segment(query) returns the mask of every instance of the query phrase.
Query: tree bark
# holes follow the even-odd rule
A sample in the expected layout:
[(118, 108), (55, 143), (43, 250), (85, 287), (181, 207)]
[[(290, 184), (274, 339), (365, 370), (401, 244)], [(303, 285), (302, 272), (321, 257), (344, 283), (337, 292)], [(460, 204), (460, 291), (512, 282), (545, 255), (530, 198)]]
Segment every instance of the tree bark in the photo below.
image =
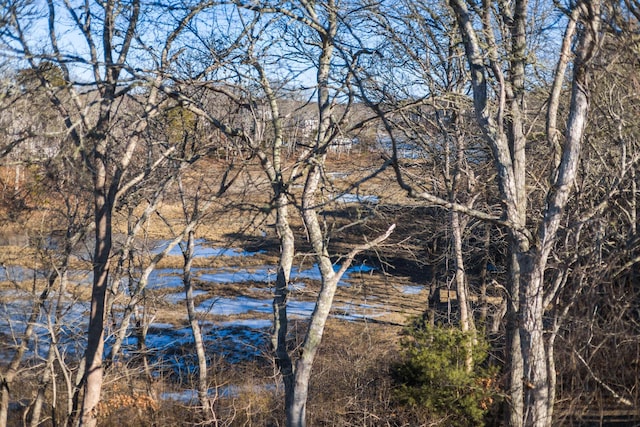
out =
[(280, 241), (281, 249), (275, 286), (273, 303), (274, 317), (274, 330), (272, 336), (272, 344), (276, 358), (276, 362), (282, 376), (285, 390), (285, 407), (287, 420), (294, 419), (295, 415), (293, 411), (295, 389), (293, 364), (287, 348), (288, 318), (287, 313), (288, 287), (295, 249), (294, 236), (289, 224), (288, 213), (288, 197), (280, 188), (276, 201), (276, 227)]
[(86, 367), (84, 382), (84, 393), (81, 410), (80, 426), (93, 427), (97, 424), (97, 406), (100, 400), (103, 377), (104, 321), (106, 292), (108, 284), (110, 259), (112, 244), (112, 222), (114, 189), (107, 187), (106, 148), (106, 140), (98, 143), (95, 156), (96, 173), (94, 180), (95, 238), (95, 245), (90, 319), (89, 323), (87, 348), (85, 353)]
[[(491, 116), (486, 81), (486, 71), (482, 56), (481, 46), (465, 3), (458, 0), (451, 0), (450, 3), (458, 21), (471, 73), (475, 110), (478, 121), (493, 152), (501, 195), (508, 221), (515, 226), (510, 230), (512, 255), (507, 322), (507, 367), (509, 374), (509, 399), (508, 424), (512, 426), (548, 426), (551, 422), (552, 394), (549, 390), (548, 372), (548, 356), (544, 334), (545, 269), (576, 175), (582, 137), (588, 109), (586, 62), (595, 49), (594, 35), (598, 33), (599, 3), (579, 4), (578, 8), (584, 8), (583, 18), (586, 28), (579, 33), (572, 83), (572, 94), (565, 142), (558, 169), (551, 183), (543, 218), (538, 227), (537, 239), (530, 239), (529, 234), (523, 232), (527, 224), (526, 158), (525, 153), (524, 110), (527, 1), (514, 1), (512, 11), (501, 10), (502, 18), (510, 24), (510, 74), (508, 80), (502, 81), (501, 96), (498, 102), (501, 107), (508, 100), (509, 118), (503, 121), (500, 107), (497, 120)], [(558, 93), (555, 89), (549, 106), (548, 131), (555, 132), (555, 115)], [(563, 72), (566, 59), (566, 48), (558, 61), (557, 72)], [(571, 20), (566, 34), (572, 35)], [(555, 135), (549, 135), (550, 141), (555, 141)]]
[[(468, 290), (462, 250), (462, 227), (458, 213), (454, 211), (451, 212), (451, 223), (454, 242), (454, 249), (456, 265), (456, 271), (455, 276), (460, 318), (460, 327), (463, 332), (471, 334), (475, 334), (475, 327), (472, 313), (470, 313), (470, 308), (468, 296)], [(475, 337), (467, 341), (465, 360), (465, 369), (470, 374), (473, 369), (473, 345), (475, 341)]]
[(295, 392), (290, 412), (292, 419), (287, 423), (291, 427), (302, 427), (306, 425), (306, 406), (308, 395), (309, 381), (314, 360), (323, 335), (324, 329), (331, 307), (337, 286), (336, 275), (325, 244), (323, 234), (315, 212), (315, 194), (317, 190), (320, 178), (320, 170), (318, 166), (313, 166), (310, 171), (305, 186), (302, 203), (302, 215), (315, 255), (321, 273), (322, 281), (321, 287), (305, 338), (302, 348), (302, 353), (295, 366), (295, 382), (294, 386)]
[(185, 261), (183, 279), (187, 312), (188, 318), (194, 341), (198, 363), (198, 396), (202, 412), (205, 417), (209, 415), (212, 409), (208, 395), (207, 364), (206, 354), (203, 337), (197, 317), (193, 295), (192, 268), (195, 244), (194, 231), (188, 233), (187, 249), (183, 253)]
[(509, 283), (506, 296), (507, 302), (507, 306), (505, 330), (506, 335), (505, 340), (506, 363), (505, 368), (507, 372), (507, 409), (505, 416), (508, 426), (522, 426), (524, 413), (524, 363), (523, 359), (520, 332), (520, 325), (519, 310), (521, 298), (520, 291), (522, 278), (519, 261), (516, 254), (517, 250), (514, 243), (512, 242), (511, 249), (512, 255), (509, 276)]
[(543, 322), (545, 293), (544, 276), (548, 259), (556, 239), (561, 220), (578, 173), (578, 164), (589, 107), (589, 88), (587, 64), (596, 47), (595, 35), (599, 33), (600, 4), (598, 0), (590, 3), (586, 18), (586, 28), (580, 30), (574, 67), (569, 115), (563, 152), (556, 179), (548, 196), (548, 204), (539, 230), (540, 242), (534, 257), (528, 260), (531, 266), (523, 307), (523, 351), (525, 363), (525, 377), (530, 385), (525, 392), (525, 401), (532, 401), (531, 409), (525, 421), (527, 425), (547, 427), (551, 425), (550, 407), (554, 404), (548, 399), (554, 394), (549, 391), (547, 352), (553, 350), (546, 348), (543, 332)]

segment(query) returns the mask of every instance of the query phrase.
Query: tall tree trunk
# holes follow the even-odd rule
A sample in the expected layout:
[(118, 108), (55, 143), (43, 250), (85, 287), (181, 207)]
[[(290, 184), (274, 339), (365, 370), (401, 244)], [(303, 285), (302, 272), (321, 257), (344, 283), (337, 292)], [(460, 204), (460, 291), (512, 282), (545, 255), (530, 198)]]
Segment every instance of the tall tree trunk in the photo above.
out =
[[(510, 226), (511, 261), (507, 323), (507, 367), (509, 374), (509, 396), (508, 425), (513, 426), (528, 426), (545, 427), (551, 424), (550, 409), (552, 404), (548, 378), (548, 355), (545, 346), (543, 318), (545, 310), (545, 270), (576, 175), (582, 137), (588, 109), (588, 88), (586, 63), (595, 51), (600, 9), (599, 1), (579, 3), (575, 6), (581, 10), (584, 26), (579, 35), (574, 63), (571, 96), (565, 143), (557, 170), (550, 179), (546, 205), (535, 239), (527, 229), (526, 148), (526, 136), (524, 125), (525, 66), (527, 39), (526, 29), (528, 6), (527, 0), (516, 0), (510, 5), (500, 5), (500, 13), (505, 22), (510, 22), (507, 33), (510, 46), (503, 46), (509, 53), (508, 79), (503, 78), (501, 69), (496, 62), (497, 54), (491, 19), (483, 22), (488, 39), (491, 70), (500, 85), (497, 115), (491, 110), (486, 78), (488, 73), (483, 54), (483, 49), (466, 2), (459, 0), (449, 0), (461, 33), (470, 70), (476, 117), (493, 152), (501, 197)], [(548, 131), (555, 132), (555, 117), (557, 94), (555, 89), (549, 106)], [(564, 43), (556, 72), (561, 72), (568, 56)], [(565, 38), (573, 38), (572, 24), (570, 20)], [(549, 139), (553, 141), (556, 135), (549, 135)]]
[(322, 339), (327, 320), (333, 303), (333, 299), (339, 282), (357, 254), (365, 250), (372, 248), (388, 238), (395, 228), (395, 224), (390, 226), (386, 233), (369, 242), (355, 247), (344, 257), (340, 269), (336, 272), (330, 259), (325, 237), (319, 222), (316, 210), (315, 196), (321, 176), (321, 160), (310, 168), (302, 198), (302, 215), (321, 275), (321, 286), (303, 344), (300, 358), (296, 361), (295, 370), (294, 398), (289, 413), (292, 417), (287, 420), (287, 427), (304, 427), (306, 423), (306, 408), (308, 396), (309, 385), (313, 364)]
[[(302, 353), (295, 366), (294, 393), (290, 411), (288, 411), (287, 427), (306, 427), (306, 407), (308, 396), (309, 380), (316, 353), (320, 344), (337, 285), (332, 264), (329, 258), (322, 231), (315, 210), (315, 197), (321, 177), (320, 165), (324, 165), (326, 150), (324, 154), (320, 154), (313, 160), (317, 161), (308, 169), (302, 197), (301, 213), (321, 274), (322, 282), (321, 287), (305, 338), (302, 349)], [(327, 27), (318, 32), (322, 43), (322, 47), (318, 62), (318, 68), (316, 78), (318, 86), (318, 132), (316, 138), (315, 149), (326, 149), (326, 145), (330, 140), (329, 132), (331, 120), (332, 105), (330, 98), (329, 85), (330, 68), (334, 47), (334, 39), (337, 29), (335, 9), (331, 13)], [(312, 18), (317, 19), (314, 9), (309, 9)], [(335, 8), (335, 3), (330, 0), (328, 7)]]
[(282, 376), (285, 390), (285, 408), (287, 420), (294, 419), (293, 406), (295, 390), (293, 364), (287, 348), (288, 319), (287, 314), (288, 287), (295, 249), (294, 236), (289, 224), (288, 213), (288, 201), (286, 193), (280, 189), (276, 201), (276, 227), (280, 241), (281, 250), (275, 286), (273, 306), (274, 314), (274, 328), (272, 336), (272, 345), (275, 353), (277, 365)]
[(471, 373), (473, 366), (473, 346), (475, 341), (475, 326), (469, 303), (467, 282), (462, 250), (462, 225), (460, 219), (460, 213), (453, 211), (451, 213), (451, 223), (454, 242), (454, 250), (456, 265), (456, 271), (455, 275), (457, 296), (459, 305), (460, 327), (463, 332), (470, 334), (472, 339), (467, 341), (467, 345), (465, 359), (465, 368), (467, 372)]
[(548, 409), (549, 401), (547, 359), (544, 337), (544, 327), (543, 323), (544, 311), (542, 295), (544, 291), (541, 272), (534, 269), (529, 276), (524, 292), (522, 323), (520, 330), (522, 354), (524, 365), (524, 401), (526, 405), (526, 410), (524, 414), (524, 424), (528, 426), (538, 426), (543, 427), (549, 425), (551, 421), (548, 417)]
[(574, 65), (569, 117), (568, 117), (564, 148), (556, 179), (548, 196), (547, 206), (539, 231), (539, 244), (534, 256), (525, 259), (530, 269), (523, 307), (523, 350), (525, 365), (525, 376), (530, 386), (525, 391), (525, 401), (530, 403), (530, 409), (525, 419), (526, 425), (546, 427), (552, 423), (549, 409), (553, 404), (550, 399), (547, 363), (548, 357), (543, 332), (543, 322), (545, 294), (544, 280), (547, 262), (556, 240), (562, 217), (572, 191), (577, 174), (583, 135), (586, 125), (589, 106), (589, 87), (587, 63), (594, 53), (597, 43), (596, 36), (599, 32), (600, 1), (595, 0), (586, 5), (586, 27), (580, 30)]
[(95, 239), (95, 245), (90, 318), (88, 332), (88, 341), (85, 356), (84, 393), (81, 410), (80, 426), (95, 427), (97, 420), (97, 406), (100, 400), (103, 376), (104, 326), (105, 302), (109, 273), (109, 267), (112, 244), (112, 228), (113, 198), (115, 191), (109, 192), (107, 184), (106, 155), (106, 141), (99, 141), (96, 151), (96, 169), (94, 179)]
[(194, 341), (198, 363), (198, 397), (202, 412), (205, 419), (209, 416), (212, 409), (208, 395), (207, 363), (203, 337), (197, 317), (193, 295), (192, 272), (192, 266), (194, 254), (195, 242), (194, 231), (188, 233), (187, 249), (183, 253), (185, 262), (184, 267), (183, 283), (184, 285), (188, 318)]
[(306, 425), (306, 406), (308, 395), (309, 381), (314, 360), (323, 335), (324, 329), (331, 307), (337, 284), (332, 264), (329, 258), (322, 231), (315, 212), (315, 195), (320, 179), (320, 167), (316, 165), (311, 167), (305, 185), (302, 202), (302, 215), (315, 255), (321, 274), (322, 282), (321, 287), (302, 348), (302, 353), (295, 366), (294, 394), (289, 413), (291, 418), (287, 420), (288, 427), (302, 427)]
[(524, 393), (524, 364), (522, 356), (522, 351), (519, 325), (520, 321), (519, 317), (520, 303), (520, 283), (522, 279), (519, 262), (516, 253), (513, 243), (510, 269), (509, 274), (509, 283), (506, 297), (507, 301), (506, 323), (505, 327), (506, 335), (505, 340), (506, 364), (505, 368), (508, 374), (507, 381), (507, 410), (505, 414), (507, 425), (514, 427), (523, 425), (524, 403), (523, 399)]
[[(289, 219), (289, 200), (287, 190), (289, 184), (283, 174), (283, 149), (285, 144), (283, 138), (283, 123), (280, 116), (279, 99), (271, 86), (269, 77), (260, 63), (256, 60), (252, 63), (260, 77), (260, 82), (269, 102), (273, 132), (273, 144), (271, 148), (270, 156), (262, 149), (257, 150), (263, 169), (270, 181), (275, 203), (276, 219), (276, 229), (280, 244), (280, 254), (275, 284), (273, 306), (273, 330), (271, 338), (271, 342), (278, 368), (283, 380), (285, 396), (285, 410), (287, 426), (291, 425), (295, 416), (293, 412), (293, 405), (295, 393), (294, 368), (292, 359), (287, 348), (288, 322), (287, 307), (290, 277), (295, 251), (295, 237), (291, 229)], [(289, 175), (292, 179), (296, 178), (298, 166), (295, 165)]]
[[(452, 231), (454, 242), (454, 254), (456, 270), (455, 276), (459, 307), (460, 325), (462, 331), (469, 334), (470, 338), (467, 342), (465, 361), (465, 368), (469, 374), (473, 368), (473, 347), (477, 341), (476, 334), (475, 322), (469, 299), (469, 290), (465, 266), (463, 248), (463, 234), (469, 220), (453, 209), (450, 214)], [(465, 162), (466, 141), (460, 130), (462, 121), (459, 115), (455, 114), (454, 122), (456, 126), (455, 145), (455, 161), (451, 180), (449, 176), (449, 149), (447, 144), (447, 169), (445, 176), (450, 183), (449, 196), (452, 203), (456, 203), (458, 189), (461, 185), (462, 170)], [(472, 197), (468, 204), (469, 208), (473, 207), (474, 200)], [(469, 191), (471, 185), (467, 184)]]

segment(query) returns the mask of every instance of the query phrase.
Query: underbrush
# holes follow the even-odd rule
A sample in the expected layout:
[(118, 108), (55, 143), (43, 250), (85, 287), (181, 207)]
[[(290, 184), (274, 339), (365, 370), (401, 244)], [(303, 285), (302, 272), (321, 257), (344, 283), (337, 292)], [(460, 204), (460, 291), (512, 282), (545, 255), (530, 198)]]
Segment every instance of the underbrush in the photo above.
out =
[[(170, 375), (151, 378), (145, 375), (142, 368), (133, 364), (113, 366), (107, 371), (99, 411), (99, 427), (129, 426), (133, 427), (214, 425), (219, 426), (285, 426), (284, 393), (274, 362), (266, 355), (262, 358), (233, 364), (223, 359), (211, 360), (209, 394), (210, 409), (203, 410), (195, 397), (196, 372), (180, 376)], [(423, 410), (400, 404), (396, 395), (392, 369), (402, 359), (398, 342), (400, 327), (381, 324), (345, 322), (333, 319), (328, 324), (325, 337), (313, 372), (307, 409), (308, 426), (418, 426), (435, 419)], [(49, 417), (41, 426), (65, 425), (66, 397), (59, 386), (55, 425)], [(13, 394), (12, 399), (21, 399), (25, 402), (21, 410), (12, 412), (10, 425), (22, 426), (22, 415), (28, 406), (33, 391), (20, 396)], [(45, 415), (51, 417), (53, 396), (49, 392)], [(14, 390), (20, 390), (22, 386), (17, 384)], [(292, 344), (300, 342), (298, 336)]]
[[(211, 410), (203, 411), (195, 398), (182, 400), (177, 397), (180, 391), (195, 389), (195, 376), (184, 376), (179, 380), (167, 378), (155, 381), (151, 392), (157, 399), (152, 402), (133, 391), (125, 399), (116, 387), (105, 390), (103, 401), (109, 408), (118, 403), (122, 406), (103, 413), (99, 425), (106, 427), (122, 425), (149, 426), (215, 425), (220, 426), (285, 426), (284, 395), (275, 364), (268, 357), (250, 362), (231, 364), (223, 360), (213, 361), (210, 373), (211, 381), (210, 394)], [(397, 329), (384, 326), (331, 321), (328, 326), (325, 340), (322, 345), (312, 379), (307, 409), (309, 426), (367, 426), (408, 425), (399, 411), (395, 410), (392, 395), (393, 385), (389, 370), (398, 355)], [(163, 401), (162, 396), (174, 396)]]
[(417, 321), (408, 328), (406, 337), (402, 342), (403, 360), (394, 366), (393, 373), (398, 385), (395, 395), (401, 405), (420, 410), (432, 417), (440, 418), (444, 425), (455, 427), (477, 427), (485, 425), (492, 409), (496, 406), (500, 392), (497, 379), (498, 367), (487, 364), (488, 344), (481, 335), (462, 331), (454, 326), (432, 326), (421, 321)]

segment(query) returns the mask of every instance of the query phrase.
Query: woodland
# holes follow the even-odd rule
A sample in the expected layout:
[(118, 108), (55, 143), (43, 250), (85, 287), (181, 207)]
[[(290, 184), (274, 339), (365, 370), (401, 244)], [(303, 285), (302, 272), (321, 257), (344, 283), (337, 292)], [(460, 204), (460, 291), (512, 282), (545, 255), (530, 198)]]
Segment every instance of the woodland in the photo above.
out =
[(640, 240), (638, 229), (640, 106), (640, 4), (635, 0), (296, 0), (155, 0), (0, 0), (0, 426), (514, 426), (628, 426), (640, 424)]

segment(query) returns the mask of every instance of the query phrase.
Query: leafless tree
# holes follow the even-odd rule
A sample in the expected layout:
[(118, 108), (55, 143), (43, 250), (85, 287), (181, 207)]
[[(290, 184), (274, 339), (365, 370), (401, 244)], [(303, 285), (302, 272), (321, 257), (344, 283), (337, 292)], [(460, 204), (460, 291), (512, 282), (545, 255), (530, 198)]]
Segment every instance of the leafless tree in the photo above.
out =
[[(338, 4), (331, 2), (325, 5), (305, 3), (298, 5), (236, 2), (237, 9), (225, 12), (242, 26), (221, 23), (231, 30), (223, 45), (209, 46), (212, 57), (208, 68), (191, 75), (181, 85), (181, 94), (168, 87), (167, 92), (185, 107), (207, 119), (229, 138), (235, 139), (244, 150), (257, 158), (271, 185), (271, 204), (276, 216), (276, 224), (281, 250), (275, 289), (273, 347), (284, 384), (287, 425), (297, 426), (306, 424), (306, 407), (311, 371), (338, 282), (358, 252), (372, 247), (388, 237), (393, 228), (378, 239), (355, 248), (344, 256), (339, 272), (334, 271), (327, 246), (327, 236), (317, 217), (323, 202), (316, 199), (322, 180), (325, 160), (330, 148), (348, 127), (348, 119), (353, 100), (349, 94), (348, 67), (338, 67), (343, 58), (335, 53), (339, 29), (344, 18)], [(291, 206), (299, 210), (322, 275), (322, 284), (299, 357), (293, 358), (288, 349), (287, 305), (290, 274), (296, 251), (295, 237), (290, 225)], [(287, 148), (284, 131), (286, 118), (283, 113), (284, 93), (309, 69), (317, 76), (309, 86), (314, 101), (312, 118), (315, 124), (312, 137), (302, 143), (292, 161), (287, 162)], [(245, 116), (220, 116), (206, 106), (205, 98), (196, 99), (187, 87), (203, 87), (241, 109)], [(272, 77), (270, 68), (276, 59), (280, 67), (279, 79)], [(223, 83), (211, 78), (217, 75), (233, 76)], [(295, 182), (304, 185), (301, 193), (294, 192)], [(302, 44), (304, 40), (312, 41), (310, 48)], [(226, 53), (222, 61), (217, 55), (221, 52)]]
[[(425, 8), (417, 19), (428, 19), (439, 36), (462, 44), (468, 71), (477, 123), (492, 153), (502, 207), (502, 216), (439, 197), (431, 191), (413, 187), (399, 174), (401, 185), (412, 195), (459, 212), (500, 225), (508, 230), (512, 256), (508, 271), (507, 356), (509, 407), (508, 425), (550, 425), (553, 405), (548, 358), (551, 341), (545, 341), (543, 321), (547, 304), (559, 290), (559, 286), (548, 285), (545, 280), (547, 265), (578, 171), (579, 158), (588, 111), (589, 77), (590, 64), (601, 38), (600, 24), (601, 2), (578, 3), (567, 10), (561, 10), (565, 31), (557, 56), (543, 60), (555, 64), (546, 109), (546, 135), (548, 144), (556, 150), (555, 165), (541, 184), (545, 206), (540, 209), (540, 220), (532, 221), (529, 205), (532, 193), (527, 187), (527, 176), (532, 179), (531, 160), (527, 158), (527, 146), (533, 127), (527, 120), (528, 104), (534, 93), (527, 84), (537, 80), (529, 71), (535, 69), (528, 59), (536, 41), (536, 21), (530, 21), (531, 6), (525, 1), (475, 4), (453, 0), (440, 7), (455, 20), (455, 30), (449, 33)], [(572, 88), (566, 115), (559, 115), (559, 100), (567, 81), (567, 67), (572, 64), (572, 75), (568, 78)], [(561, 132), (558, 128), (558, 121), (564, 118), (566, 122), (564, 143), (559, 143)], [(545, 11), (537, 10), (538, 17), (546, 17)]]
[[(138, 81), (129, 71), (134, 61), (142, 61), (139, 36), (143, 31), (144, 22), (141, 17), (141, 2), (125, 3), (116, 2), (75, 4), (51, 1), (47, 3), (46, 16), (44, 22), (48, 22), (48, 46), (44, 51), (36, 50), (36, 41), (25, 30), (32, 21), (16, 14), (11, 17), (17, 49), (36, 71), (41, 57), (59, 66), (66, 84), (59, 88), (48, 86), (49, 101), (57, 110), (67, 130), (69, 142), (75, 146), (81, 166), (90, 174), (93, 188), (95, 235), (91, 313), (89, 324), (80, 425), (96, 425), (96, 407), (99, 401), (103, 378), (104, 321), (113, 241), (112, 219), (121, 197), (150, 175), (165, 159), (172, 148), (159, 146), (143, 139), (149, 118), (156, 113), (159, 102), (158, 91), (152, 87), (143, 96), (137, 96)], [(65, 37), (71, 33), (60, 27), (63, 21), (69, 23), (81, 42), (72, 47)], [(86, 82), (86, 90), (79, 91), (78, 80)], [(120, 114), (124, 105), (129, 114)]]
[[(625, 4), (616, 4), (604, 24), (605, 33), (600, 54), (593, 63), (594, 80), (598, 82), (591, 92), (591, 126), (587, 127), (585, 149), (581, 160), (582, 174), (576, 182), (577, 193), (570, 203), (570, 213), (558, 242), (571, 239), (571, 244), (559, 245), (558, 252), (567, 251), (561, 258), (563, 263), (552, 262), (550, 267), (557, 271), (570, 270), (564, 290), (553, 303), (554, 328), (549, 332), (549, 340), (554, 339), (563, 344), (557, 348), (558, 395), (572, 403), (562, 406), (560, 412), (567, 416), (589, 411), (583, 402), (591, 400), (600, 408), (614, 406), (631, 408), (637, 406), (637, 395), (634, 391), (637, 375), (636, 359), (637, 315), (632, 311), (639, 294), (634, 284), (637, 271), (637, 197), (638, 127), (630, 115), (634, 115), (637, 81), (635, 77), (639, 59), (635, 53), (638, 32), (637, 21), (627, 19), (631, 12)], [(616, 346), (616, 356), (608, 351)]]
[[(391, 80), (382, 78), (383, 71), (362, 71), (360, 80), (362, 93), (366, 101), (383, 117), (390, 136), (389, 146), (385, 148), (394, 159), (396, 170), (404, 188), (415, 194), (421, 188), (449, 203), (463, 205), (472, 210), (480, 197), (486, 197), (489, 191), (480, 189), (483, 179), (482, 174), (488, 161), (488, 154), (476, 136), (477, 130), (470, 121), (471, 106), (465, 92), (467, 74), (462, 59), (462, 49), (454, 38), (443, 36), (441, 30), (455, 28), (455, 20), (446, 10), (440, 11), (437, 5), (418, 2), (406, 2), (396, 7), (371, 9), (371, 15), (375, 26), (385, 41), (379, 44), (380, 56), (388, 60), (390, 68), (408, 56), (412, 63)], [(455, 210), (450, 210), (447, 231), (450, 235), (451, 255), (444, 255), (444, 274), (448, 290), (453, 282), (457, 301), (459, 325), (463, 331), (475, 334), (475, 322), (471, 306), (471, 293), (466, 263), (471, 261), (463, 248), (467, 240), (464, 236), (472, 233), (468, 227), (473, 218)], [(472, 354), (469, 348), (466, 367), (471, 370)], [(378, 97), (384, 101), (377, 105), (371, 101)], [(419, 88), (410, 81), (424, 82)], [(431, 295), (430, 299), (438, 301), (438, 295)]]
[[(553, 403), (549, 379), (548, 348), (545, 342), (543, 321), (546, 302), (559, 290), (544, 283), (546, 267), (577, 173), (581, 145), (588, 112), (589, 64), (600, 38), (599, 21), (601, 12), (599, 3), (579, 4), (571, 11), (557, 64), (554, 87), (551, 92), (547, 113), (547, 136), (554, 147), (558, 147), (559, 132), (556, 127), (560, 92), (570, 57), (571, 42), (577, 37), (572, 82), (572, 90), (564, 143), (557, 153), (555, 167), (550, 176), (542, 222), (538, 222), (536, 235), (527, 230), (526, 150), (527, 134), (524, 120), (526, 95), (527, 9), (526, 2), (517, 2), (501, 10), (498, 16), (509, 25), (507, 35), (512, 45), (505, 50), (510, 53), (509, 70), (505, 78), (498, 61), (498, 51), (494, 35), (488, 38), (489, 67), (482, 59), (481, 35), (473, 28), (473, 18), (467, 5), (459, 0), (450, 3), (457, 19), (471, 74), (476, 115), (494, 155), (505, 216), (510, 223), (512, 246), (512, 262), (510, 268), (510, 301), (507, 322), (511, 404), (509, 414), (510, 425), (550, 425)], [(496, 110), (490, 101), (487, 78), (490, 69), (498, 77), (500, 93)], [(484, 17), (478, 17), (485, 26), (484, 36), (494, 34), (489, 19), (490, 10), (486, 10)], [(502, 120), (508, 110), (509, 120)]]
[[(36, 397), (29, 405), (31, 423), (39, 423), (45, 392), (53, 380), (52, 373), (56, 366), (66, 367), (62, 351), (58, 345), (65, 335), (62, 330), (66, 323), (70, 332), (74, 326), (65, 316), (73, 301), (68, 298), (68, 273), (71, 261), (76, 256), (76, 245), (91, 231), (90, 208), (85, 202), (86, 189), (75, 184), (83, 173), (70, 168), (67, 156), (70, 152), (60, 151), (51, 158), (34, 160), (30, 168), (31, 173), (24, 176), (25, 182), (20, 184), (31, 189), (26, 193), (25, 206), (30, 212), (22, 210), (21, 216), (33, 218), (35, 213), (41, 217), (42, 228), (28, 233), (33, 252), (22, 261), (25, 268), (34, 268), (31, 308), (25, 321), (25, 331), (15, 337), (17, 345), (8, 364), (2, 371), (3, 378), (2, 401), (0, 408), (0, 425), (7, 425), (9, 398), (21, 398), (14, 385), (21, 367), (25, 362), (27, 351), (34, 350), (38, 356), (37, 345), (38, 341), (49, 343), (44, 365), (31, 366), (34, 371), (39, 373), (39, 383)], [(32, 173), (38, 176), (39, 184), (34, 187)], [(46, 140), (45, 135), (36, 133), (33, 137)], [(23, 153), (13, 161), (25, 158), (28, 154)], [(16, 278), (16, 285), (18, 289), (25, 285), (20, 285)], [(32, 259), (33, 267), (25, 259)]]

